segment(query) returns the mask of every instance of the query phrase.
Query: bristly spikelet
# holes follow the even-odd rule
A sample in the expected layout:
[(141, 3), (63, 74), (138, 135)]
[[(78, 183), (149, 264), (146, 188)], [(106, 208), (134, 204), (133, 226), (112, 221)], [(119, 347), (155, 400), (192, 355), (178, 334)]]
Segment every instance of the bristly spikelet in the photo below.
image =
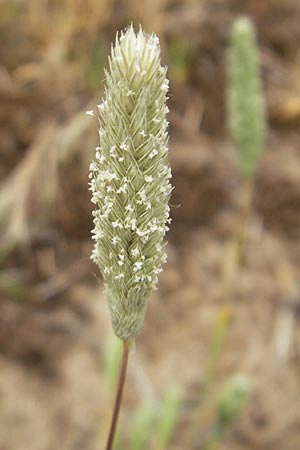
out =
[(98, 106), (100, 117), (100, 146), (96, 148), (96, 157), (90, 168), (92, 202), (97, 206), (93, 212), (94, 220), (93, 238), (95, 242), (92, 258), (102, 271), (114, 331), (119, 338), (126, 340), (137, 335), (142, 326), (147, 300), (152, 290), (157, 284), (157, 276), (166, 257), (161, 243), (170, 223), (168, 202), (172, 188), (170, 183), (171, 173), (167, 160), (168, 150), (168, 139), (166, 114), (168, 110), (166, 103), (168, 87), (166, 76), (166, 68), (161, 66), (159, 39), (154, 35), (148, 36), (140, 29), (137, 35), (132, 26), (118, 36), (109, 59), (109, 69), (106, 73), (106, 86), (102, 104)]
[(256, 39), (254, 26), (248, 18), (242, 17), (235, 21), (232, 30), (230, 59), (229, 72), (229, 94), (228, 98), (229, 116), (230, 124), (233, 138), (237, 147), (239, 161), (242, 173), (245, 178), (251, 178), (254, 176), (258, 161), (262, 151), (266, 126), (264, 104), (260, 80), (258, 55), (256, 47)]

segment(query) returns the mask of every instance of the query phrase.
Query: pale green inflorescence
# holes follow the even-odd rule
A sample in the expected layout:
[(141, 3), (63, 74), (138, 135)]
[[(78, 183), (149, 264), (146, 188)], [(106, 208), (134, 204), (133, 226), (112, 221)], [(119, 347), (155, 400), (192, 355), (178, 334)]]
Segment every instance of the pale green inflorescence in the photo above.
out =
[(242, 411), (245, 406), (248, 399), (251, 387), (251, 382), (249, 378), (245, 376), (237, 374), (233, 378), (229, 380), (220, 396), (218, 407), (217, 416), (217, 427), (219, 432), (224, 432), (228, 426), (232, 425), (235, 420)]
[(162, 241), (170, 223), (168, 202), (172, 188), (170, 183), (171, 173), (167, 160), (168, 152), (168, 139), (166, 115), (168, 111), (166, 104), (168, 85), (166, 77), (166, 68), (161, 66), (159, 41), (156, 35), (146, 36), (141, 29), (136, 34), (132, 26), (117, 37), (109, 59), (109, 69), (106, 73), (106, 86), (102, 104), (98, 106), (100, 117), (100, 146), (96, 148), (96, 157), (90, 168), (92, 201), (96, 206), (93, 212), (94, 220), (93, 238), (95, 242), (92, 258), (102, 271), (114, 331), (119, 338), (126, 340), (138, 334), (143, 322), (147, 300), (152, 290), (156, 286), (162, 263), (167, 260)]
[(255, 173), (256, 167), (263, 148), (265, 133), (265, 111), (260, 79), (258, 55), (256, 44), (255, 30), (251, 21), (245, 17), (241, 17), (235, 21), (232, 29), (229, 74), (229, 90), (228, 103), (230, 124), (234, 141), (237, 147), (240, 165), (243, 176), (250, 179)]

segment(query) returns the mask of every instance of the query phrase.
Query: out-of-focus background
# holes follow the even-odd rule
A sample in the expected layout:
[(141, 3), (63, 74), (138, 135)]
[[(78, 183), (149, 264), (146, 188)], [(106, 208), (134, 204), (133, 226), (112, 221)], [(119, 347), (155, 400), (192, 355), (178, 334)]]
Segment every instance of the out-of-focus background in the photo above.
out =
[[(106, 376), (110, 364), (107, 349), (111, 328), (100, 273), (90, 261), (91, 204), (88, 189), (88, 167), (97, 143), (97, 119), (84, 113), (100, 103), (107, 56), (116, 31), (132, 23), (160, 36), (164, 64), (169, 66), (170, 89), (170, 160), (173, 172), (172, 225), (168, 237), (168, 262), (160, 278), (159, 288), (151, 297), (144, 327), (131, 358), (120, 427), (120, 449), (130, 448), (130, 431), (136, 411), (144, 401), (160, 402), (171, 382), (180, 386), (182, 399), (179, 415), (167, 449), (296, 450), (300, 449), (300, 335), (299, 331), (300, 203), (300, 6), (299, 0), (127, 0), (0, 0), (0, 234), (0, 450), (94, 450), (103, 448), (109, 423), (113, 395)], [(234, 294), (229, 302), (224, 296), (224, 279), (232, 267), (231, 250), (239, 224), (243, 199), (242, 181), (234, 147), (228, 131), (226, 113), (226, 80), (230, 26), (239, 14), (248, 14), (256, 25), (269, 127), (265, 148), (255, 181), (252, 209), (249, 216), (243, 255), (235, 276)], [(249, 381), (249, 391), (239, 413), (217, 444), (211, 436), (224, 386), (238, 374)], [(159, 450), (154, 429), (144, 448)]]

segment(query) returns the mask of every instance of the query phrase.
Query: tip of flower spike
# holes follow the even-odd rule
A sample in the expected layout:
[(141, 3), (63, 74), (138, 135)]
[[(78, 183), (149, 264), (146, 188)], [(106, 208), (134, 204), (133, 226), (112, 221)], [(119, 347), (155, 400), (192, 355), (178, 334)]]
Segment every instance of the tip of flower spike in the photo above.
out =
[(241, 35), (251, 33), (255, 30), (251, 21), (248, 17), (244, 16), (242, 16), (237, 19), (236, 20), (233, 25), (233, 34), (237, 34)]
[[(116, 34), (115, 48), (116, 56), (122, 58), (122, 56), (119, 52), (119, 48), (122, 47), (126, 54), (134, 58), (139, 57), (145, 53), (146, 47), (153, 52), (159, 52), (159, 38), (155, 34), (147, 35), (143, 30), (141, 25), (136, 33), (132, 22), (130, 25), (119, 33)], [(112, 51), (113, 54), (113, 48)]]

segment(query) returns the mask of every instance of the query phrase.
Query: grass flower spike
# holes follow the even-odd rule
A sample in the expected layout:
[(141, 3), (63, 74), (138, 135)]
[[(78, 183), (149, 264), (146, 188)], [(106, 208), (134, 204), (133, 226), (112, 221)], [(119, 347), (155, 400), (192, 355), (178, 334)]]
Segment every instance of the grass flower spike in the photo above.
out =
[(168, 139), (166, 115), (168, 111), (166, 104), (168, 85), (166, 77), (166, 68), (161, 66), (159, 41), (156, 35), (146, 36), (141, 29), (136, 33), (131, 25), (125, 32), (118, 35), (109, 60), (109, 69), (106, 73), (106, 86), (103, 101), (98, 107), (100, 115), (100, 146), (96, 148), (96, 157), (90, 168), (92, 201), (95, 205), (93, 238), (95, 242), (92, 258), (100, 268), (103, 275), (114, 332), (118, 337), (124, 341), (136, 336), (141, 328), (149, 295), (157, 283), (157, 276), (166, 258), (162, 242), (170, 221), (168, 203), (171, 191), (171, 172), (167, 161), (168, 149)]
[(230, 60), (229, 73), (230, 83), (228, 100), (230, 124), (234, 141), (237, 147), (239, 160), (242, 173), (245, 178), (253, 178), (258, 161), (262, 152), (266, 128), (264, 103), (259, 74), (259, 68), (258, 53), (256, 47), (256, 39), (254, 26), (250, 20), (245, 17), (241, 17), (234, 22), (232, 29), (231, 56)]

